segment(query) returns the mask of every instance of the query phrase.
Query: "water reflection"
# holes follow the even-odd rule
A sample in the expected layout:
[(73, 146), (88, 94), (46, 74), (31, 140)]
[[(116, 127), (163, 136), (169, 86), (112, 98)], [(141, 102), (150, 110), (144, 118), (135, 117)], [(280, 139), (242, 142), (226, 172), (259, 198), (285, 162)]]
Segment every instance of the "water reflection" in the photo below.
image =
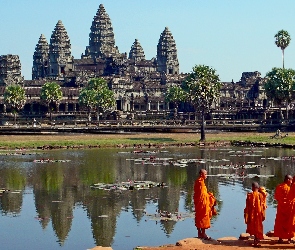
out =
[[(29, 220), (27, 227), (32, 227), (31, 235), (38, 234), (41, 226), (43, 232), (52, 227), (56, 239), (46, 232), (34, 246), (23, 246), (24, 248), (37, 249), (41, 246), (50, 249), (52, 242), (58, 242), (55, 248), (68, 249), (78, 245), (78, 241), (82, 241), (85, 249), (95, 245), (108, 246), (119, 249), (126, 244), (124, 237), (144, 234), (149, 238), (151, 234), (143, 223), (155, 222), (151, 228), (160, 228), (165, 236), (158, 234), (148, 241), (149, 245), (167, 243), (167, 238), (172, 238), (173, 243), (178, 240), (173, 238), (181, 235), (188, 226), (193, 228), (193, 216), (181, 225), (177, 220), (162, 220), (156, 217), (160, 211), (179, 212), (193, 215), (193, 184), (201, 168), (207, 169), (210, 176), (207, 180), (208, 190), (213, 192), (218, 201), (219, 215), (213, 219), (213, 227), (230, 215), (224, 200), (236, 201), (234, 195), (231, 199), (229, 189), (233, 193), (237, 191), (240, 198), (240, 207), (244, 206), (244, 193), (249, 190), (254, 179), (267, 188), (269, 194), (268, 199), (268, 205), (273, 207), (273, 191), (277, 184), (282, 181), (286, 174), (294, 174), (294, 151), (280, 148), (215, 148), (209, 149), (187, 148), (172, 148), (153, 152), (140, 152), (132, 153), (131, 149), (125, 152), (114, 149), (64, 150), (32, 153), (26, 152), (19, 154), (0, 154), (0, 188), (8, 191), (1, 193), (0, 202), (0, 208), (2, 215), (0, 219), (1, 228), (0, 232), (7, 230), (9, 226), (3, 217), (15, 217), (30, 213), (26, 205), (31, 189), (35, 208), (35, 220)], [(155, 187), (143, 190), (107, 190), (93, 189), (89, 186), (95, 183), (119, 183), (128, 180), (148, 180), (160, 183), (164, 182), (167, 187)], [(71, 238), (71, 231), (79, 230), (79, 225), (84, 223), (85, 218), (75, 217), (75, 213), (77, 209), (85, 213), (91, 225), (92, 239)], [(142, 237), (130, 237), (126, 249), (131, 249), (139, 245), (145, 244)], [(127, 213), (129, 218), (137, 223), (132, 227), (130, 222), (122, 229), (118, 228), (119, 218)], [(15, 243), (15, 238), (6, 239), (12, 249)], [(36, 219), (40, 225), (39, 229), (33, 226)], [(246, 178), (251, 174), (261, 177)], [(181, 159), (182, 163), (177, 165), (173, 163)], [(193, 230), (185, 236), (195, 235)], [(223, 187), (227, 188), (226, 194), (222, 193)], [(275, 175), (271, 178), (265, 178), (269, 175)], [(234, 187), (243, 187), (240, 191)], [(256, 167), (248, 168), (251, 164)], [(217, 230), (216, 236), (221, 233)], [(81, 236), (85, 233), (80, 231)]]

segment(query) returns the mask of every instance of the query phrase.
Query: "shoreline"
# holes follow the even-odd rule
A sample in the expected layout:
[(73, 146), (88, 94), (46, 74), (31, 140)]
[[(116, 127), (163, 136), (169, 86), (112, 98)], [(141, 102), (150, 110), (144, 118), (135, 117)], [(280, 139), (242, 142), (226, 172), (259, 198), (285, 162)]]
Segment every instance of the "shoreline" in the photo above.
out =
[[(178, 241), (174, 244), (163, 245), (159, 246), (138, 246), (132, 249), (135, 250), (209, 250), (213, 249), (218, 250), (238, 250), (242, 248), (253, 249), (259, 248), (263, 250), (272, 249), (294, 249), (294, 243), (288, 243), (286, 240), (282, 243), (278, 243), (278, 237), (274, 237), (272, 230), (264, 235), (264, 239), (260, 241), (259, 246), (253, 246), (254, 238), (247, 233), (242, 233), (239, 238), (229, 236), (216, 239), (212, 239), (208, 240), (200, 239), (196, 237), (194, 238), (186, 238)], [(88, 250), (98, 250), (102, 249), (109, 250), (113, 249), (109, 247), (96, 246)]]
[(146, 149), (153, 149), (171, 147), (202, 147), (213, 148), (223, 146), (239, 146), (262, 147), (270, 147), (295, 148), (295, 133), (289, 133), (288, 137), (271, 139), (273, 133), (259, 133), (249, 132), (245, 133), (239, 132), (223, 132), (225, 133), (211, 134), (206, 134), (206, 142), (200, 142), (199, 140), (200, 134), (180, 133), (151, 133), (125, 134), (106, 134), (102, 135), (92, 134), (66, 134), (44, 135), (27, 135), (23, 134), (15, 135), (0, 135), (0, 150), (41, 150), (64, 149), (100, 148), (123, 148)]
[[(148, 246), (139, 246), (133, 249), (135, 250), (191, 250), (195, 249), (200, 250), (208, 250), (212, 249), (221, 250), (237, 250), (243, 248), (253, 249), (258, 247), (253, 245), (254, 237), (249, 235), (248, 233), (242, 233), (239, 238), (229, 236), (216, 239), (206, 240), (200, 239), (196, 237), (194, 238), (188, 238), (177, 241), (174, 245), (172, 244), (152, 247)], [(278, 243), (278, 237), (273, 237), (273, 230), (264, 235), (264, 239), (260, 241), (259, 249), (263, 249), (264, 250), (272, 248), (277, 249), (289, 249), (294, 248), (294, 243), (288, 244), (286, 240), (284, 243)]]

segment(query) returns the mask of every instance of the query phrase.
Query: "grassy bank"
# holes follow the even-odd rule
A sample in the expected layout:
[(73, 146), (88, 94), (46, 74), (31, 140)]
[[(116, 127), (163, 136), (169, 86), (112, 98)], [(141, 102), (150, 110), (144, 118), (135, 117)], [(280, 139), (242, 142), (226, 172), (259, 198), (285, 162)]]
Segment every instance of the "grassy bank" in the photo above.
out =
[[(134, 145), (148, 145), (149, 143), (153, 145), (175, 145), (183, 143), (199, 143), (200, 135), (196, 133), (143, 133), (139, 134), (70, 134), (30, 135), (0, 135), (0, 147), (3, 149), (28, 148), (38, 148), (46, 146), (57, 147), (70, 147), (79, 146), (83, 147), (87, 146), (104, 147), (114, 147), (123, 146), (131, 147)], [(210, 134), (206, 134), (206, 141), (211, 142), (247, 141), (254, 142), (278, 143), (291, 145), (295, 145), (295, 133), (289, 133), (287, 137), (275, 139), (269, 138), (275, 133), (235, 133), (225, 132), (227, 133)]]

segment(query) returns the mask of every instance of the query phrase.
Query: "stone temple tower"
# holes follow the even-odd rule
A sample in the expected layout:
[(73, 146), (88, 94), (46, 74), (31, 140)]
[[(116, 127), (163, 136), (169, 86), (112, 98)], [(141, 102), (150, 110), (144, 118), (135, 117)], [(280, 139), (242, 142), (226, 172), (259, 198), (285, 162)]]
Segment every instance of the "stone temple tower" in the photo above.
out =
[(62, 22), (62, 21), (59, 20), (55, 27), (54, 31), (52, 33), (50, 41), (49, 50), (49, 65), (48, 76), (53, 77), (59, 77), (66, 73), (68, 71), (72, 70), (73, 64), (73, 58), (71, 55), (71, 47), (70, 40), (68, 36), (67, 32)]
[(89, 46), (86, 47), (85, 53), (85, 57), (94, 59), (99, 58), (103, 58), (114, 57), (118, 55), (119, 53), (118, 49), (115, 45), (115, 41), (114, 36), (112, 24), (108, 14), (106, 12), (104, 7), (101, 3), (97, 12), (93, 19), (92, 24), (90, 29), (91, 31), (89, 35)]
[(48, 72), (48, 67), (49, 45), (44, 35), (42, 33), (37, 44), (35, 48), (35, 51), (33, 57), (32, 77), (33, 81), (35, 79), (44, 78), (47, 76)]
[(160, 72), (164, 72), (167, 74), (178, 74), (179, 72), (179, 61), (178, 63), (176, 44), (174, 39), (171, 33), (168, 28), (167, 26), (164, 31), (161, 33), (159, 41), (157, 47), (157, 71)]
[(21, 74), (21, 65), (20, 60), (18, 55), (14, 55), (8, 54), (9, 55), (4, 55), (0, 56), (0, 86), (7, 86), (15, 84), (22, 84), (24, 79), (24, 78)]
[(135, 39), (135, 41), (131, 47), (129, 54), (129, 59), (133, 59), (135, 62), (143, 60), (145, 60), (145, 56), (144, 51), (141, 45), (137, 39)]

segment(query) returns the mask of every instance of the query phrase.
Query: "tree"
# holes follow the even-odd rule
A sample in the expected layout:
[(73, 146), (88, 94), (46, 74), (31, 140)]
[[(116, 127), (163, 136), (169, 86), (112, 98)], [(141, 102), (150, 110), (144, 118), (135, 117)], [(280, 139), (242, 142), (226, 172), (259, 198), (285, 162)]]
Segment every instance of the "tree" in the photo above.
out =
[(48, 82), (44, 84), (41, 89), (40, 99), (45, 101), (47, 103), (48, 109), (50, 113), (50, 120), (52, 120), (52, 111), (53, 107), (51, 107), (54, 103), (56, 106), (61, 99), (62, 99), (63, 95), (60, 85), (59, 85), (55, 82)]
[(175, 108), (174, 114), (174, 118), (178, 117), (177, 116), (177, 112), (180, 102), (185, 101), (185, 93), (181, 87), (179, 86), (172, 86), (168, 88), (166, 93), (165, 96), (165, 100), (168, 102), (172, 102), (174, 105), (174, 110)]
[(290, 44), (291, 38), (288, 32), (284, 30), (281, 30), (274, 36), (275, 40), (275, 45), (276, 43), (277, 47), (280, 47), (282, 51), (282, 55), (283, 67), (284, 69), (284, 51), (288, 46)]
[(271, 71), (267, 72), (266, 77), (266, 81), (264, 86), (267, 97), (275, 104), (279, 106), (281, 118), (283, 118), (281, 109), (284, 102), (286, 105), (286, 119), (288, 119), (288, 106), (290, 101), (292, 97), (292, 94), (295, 88), (295, 70), (291, 69), (277, 68), (273, 68)]
[(18, 85), (9, 85), (11, 86), (7, 86), (4, 93), (4, 99), (5, 103), (10, 104), (13, 109), (14, 117), (14, 124), (16, 124), (16, 113), (18, 113), (24, 106), (26, 99), (25, 93), (25, 89), (22, 86)]
[(208, 66), (204, 65), (197, 65), (193, 67), (192, 72), (188, 75), (186, 79), (182, 84), (182, 89), (186, 92), (186, 96), (187, 102), (191, 103), (194, 107), (196, 112), (199, 112), (201, 116), (201, 141), (205, 141), (205, 114), (211, 110), (213, 104), (217, 99), (220, 93), (220, 89), (221, 85), (219, 77), (216, 73), (216, 70)]
[(107, 88), (106, 88), (99, 90), (97, 97), (97, 104), (98, 108), (102, 110), (103, 113), (107, 111), (111, 111), (114, 108), (115, 104), (115, 99), (113, 91)]
[(98, 113), (98, 120), (99, 118), (99, 111), (101, 110), (104, 114), (107, 110), (111, 110), (115, 105), (115, 100), (113, 91), (109, 89), (109, 88), (106, 81), (102, 78), (93, 78), (88, 82), (87, 86), (83, 89), (82, 90), (79, 95), (79, 102), (80, 104), (85, 106), (88, 110), (88, 118), (90, 121), (90, 113), (92, 109), (96, 108), (96, 109)]
[(102, 89), (108, 88), (108, 86), (106, 80), (102, 78), (94, 78), (90, 79), (86, 87), (88, 89), (93, 89), (97, 91), (101, 90)]
[(95, 90), (91, 89), (83, 88), (85, 89), (82, 89), (79, 95), (79, 103), (87, 108), (88, 112), (88, 121), (92, 120), (91, 119), (91, 110), (95, 108), (97, 105), (97, 93)]

